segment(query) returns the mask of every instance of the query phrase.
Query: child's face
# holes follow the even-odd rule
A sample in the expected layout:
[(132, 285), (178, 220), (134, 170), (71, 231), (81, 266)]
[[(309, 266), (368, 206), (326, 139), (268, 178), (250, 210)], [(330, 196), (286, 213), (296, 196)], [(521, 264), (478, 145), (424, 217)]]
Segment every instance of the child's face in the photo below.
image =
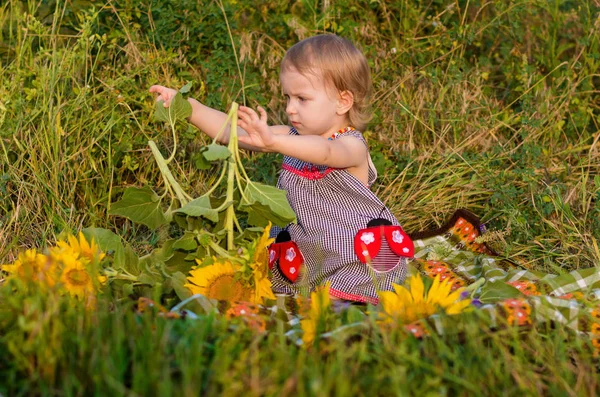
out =
[(290, 122), (296, 129), (300, 135), (318, 135), (328, 138), (334, 133), (347, 126), (347, 114), (338, 115), (338, 95), (333, 95), (334, 89), (328, 89), (320, 75), (314, 74), (303, 75), (293, 68), (286, 68), (281, 73), (280, 78), (283, 90), (287, 100), (286, 112)]

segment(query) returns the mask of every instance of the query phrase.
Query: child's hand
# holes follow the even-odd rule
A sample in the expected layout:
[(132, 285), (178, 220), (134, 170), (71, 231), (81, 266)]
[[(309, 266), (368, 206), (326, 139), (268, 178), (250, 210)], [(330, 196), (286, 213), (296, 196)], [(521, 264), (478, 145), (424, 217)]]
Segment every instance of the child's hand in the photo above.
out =
[(156, 99), (156, 101), (164, 100), (164, 107), (169, 107), (172, 100), (178, 92), (177, 90), (158, 85), (154, 85), (150, 87), (149, 92), (153, 93), (157, 93), (160, 95)]
[(260, 105), (257, 109), (260, 114), (260, 119), (256, 112), (252, 109), (241, 105), (238, 110), (238, 126), (245, 130), (248, 135), (246, 136), (240, 135), (237, 139), (241, 142), (252, 146), (259, 149), (269, 149), (274, 142), (274, 135), (267, 123), (267, 115), (265, 110)]

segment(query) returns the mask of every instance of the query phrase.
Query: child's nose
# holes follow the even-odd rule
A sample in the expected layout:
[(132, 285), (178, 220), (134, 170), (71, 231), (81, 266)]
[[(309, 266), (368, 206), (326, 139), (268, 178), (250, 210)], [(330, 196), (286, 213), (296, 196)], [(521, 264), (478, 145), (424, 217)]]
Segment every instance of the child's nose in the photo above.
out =
[(286, 109), (286, 113), (289, 115), (295, 114), (296, 112), (295, 107), (292, 106), (291, 101), (287, 103)]

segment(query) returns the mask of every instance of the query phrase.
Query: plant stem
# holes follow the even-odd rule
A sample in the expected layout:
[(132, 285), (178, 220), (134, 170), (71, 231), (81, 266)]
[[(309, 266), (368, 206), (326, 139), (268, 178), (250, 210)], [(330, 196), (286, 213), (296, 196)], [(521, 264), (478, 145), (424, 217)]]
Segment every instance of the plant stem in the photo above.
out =
[(228, 251), (224, 249), (216, 243), (215, 242), (211, 240), (208, 246), (214, 250), (217, 255), (221, 258), (227, 259), (231, 261), (239, 263), (244, 263), (241, 259), (231, 255)]
[(204, 193), (204, 196), (210, 196), (214, 191), (220, 184), (227, 170), (227, 163), (224, 163), (220, 174), (217, 180), (213, 185), (208, 191)]
[[(175, 128), (175, 121), (171, 119), (169, 125), (170, 123), (173, 139), (173, 149), (171, 154), (167, 160), (166, 159), (166, 164), (168, 164), (174, 159), (177, 148), (177, 136)], [(169, 117), (170, 115), (170, 110), (172, 109), (169, 109)]]
[(227, 125), (230, 121), (232, 116), (232, 112), (230, 111), (225, 122), (223, 124), (221, 128), (218, 133), (214, 137), (212, 142), (213, 144), (217, 142), (223, 132), (226, 128)]
[(246, 182), (247, 183), (251, 183), (251, 181), (246, 172), (241, 161), (241, 158), (239, 154), (237, 138), (236, 140), (236, 144), (235, 151), (231, 153), (235, 158), (239, 169), (243, 175)]
[(174, 190), (177, 197), (180, 202), (181, 206), (183, 206), (193, 199), (190, 196), (184, 192), (173, 176), (160, 152), (154, 142), (151, 139), (148, 143), (150, 147), (161, 172), (166, 181), (168, 186), (170, 186)]
[[(226, 197), (225, 202), (233, 202), (234, 196), (234, 181), (236, 176), (237, 166), (235, 158), (237, 151), (237, 116), (238, 104), (233, 101), (229, 115), (230, 120), (230, 131), (228, 148), (233, 155), (228, 160), (228, 173)], [(234, 247), (234, 226), (235, 210), (233, 205), (227, 207), (224, 226), (227, 232), (227, 249), (231, 251)]]

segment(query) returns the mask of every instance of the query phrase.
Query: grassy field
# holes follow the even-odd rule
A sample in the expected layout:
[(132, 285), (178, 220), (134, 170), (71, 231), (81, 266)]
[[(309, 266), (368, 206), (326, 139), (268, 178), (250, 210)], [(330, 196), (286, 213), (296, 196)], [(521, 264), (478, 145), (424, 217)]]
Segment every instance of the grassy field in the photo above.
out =
[[(192, 81), (191, 96), (225, 111), (233, 101), (267, 108), (273, 122), (287, 122), (278, 80), (278, 65), (286, 49), (298, 40), (322, 32), (336, 33), (354, 40), (368, 56), (373, 76), (375, 117), (365, 133), (380, 176), (374, 189), (409, 232), (441, 226), (456, 208), (467, 208), (481, 217), (490, 232), (490, 244), (497, 252), (531, 270), (560, 274), (600, 265), (600, 19), (597, 1), (542, 0), (491, 2), (478, 1), (279, 1), (262, 2), (239, 1), (23, 1), (9, 0), (0, 6), (0, 265), (11, 263), (27, 248), (45, 249), (62, 236), (89, 227), (108, 228), (126, 241), (140, 257), (161, 246), (170, 236), (170, 228), (149, 228), (108, 213), (127, 187), (162, 186), (162, 177), (147, 141), (154, 140), (166, 158), (174, 141), (168, 128), (152, 119), (154, 101), (147, 88), (157, 83), (178, 88)], [(178, 300), (173, 294), (167, 301), (159, 290), (105, 291), (93, 312), (59, 295), (51, 299), (41, 293), (13, 294), (0, 283), (0, 395), (151, 395), (223, 393), (230, 395), (344, 395), (374, 393), (380, 395), (597, 395), (598, 364), (589, 342), (562, 328), (546, 324), (523, 329), (506, 328), (491, 332), (474, 322), (455, 334), (415, 340), (401, 330), (380, 333), (373, 319), (366, 319), (363, 337), (335, 340), (308, 350), (289, 342), (280, 326), (270, 333), (256, 333), (244, 325), (208, 313), (199, 320), (171, 321), (155, 311), (134, 314), (135, 299), (144, 294), (168, 306)], [(194, 128), (181, 122), (177, 128), (178, 149), (171, 170), (183, 189), (196, 198), (216, 180), (214, 170), (199, 166), (198, 151), (208, 140)], [(277, 177), (279, 156), (244, 153), (241, 161), (252, 180), (273, 185)]]

